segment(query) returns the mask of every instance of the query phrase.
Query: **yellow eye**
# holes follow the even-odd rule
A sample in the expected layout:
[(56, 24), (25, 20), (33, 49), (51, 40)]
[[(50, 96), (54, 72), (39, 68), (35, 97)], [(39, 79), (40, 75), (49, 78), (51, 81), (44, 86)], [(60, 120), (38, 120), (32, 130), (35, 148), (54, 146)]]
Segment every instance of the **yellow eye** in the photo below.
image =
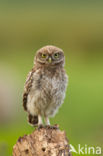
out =
[(55, 58), (59, 58), (59, 54), (57, 53), (55, 53), (54, 56)]
[(42, 54), (42, 58), (46, 58), (47, 55), (46, 54)]

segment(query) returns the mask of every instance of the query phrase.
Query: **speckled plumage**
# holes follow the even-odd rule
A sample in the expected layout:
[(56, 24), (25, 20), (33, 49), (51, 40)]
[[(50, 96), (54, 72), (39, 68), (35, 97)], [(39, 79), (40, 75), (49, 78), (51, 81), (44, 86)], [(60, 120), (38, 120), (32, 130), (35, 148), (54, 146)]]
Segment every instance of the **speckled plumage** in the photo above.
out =
[[(54, 116), (63, 102), (63, 101), (65, 97), (65, 93), (67, 85), (68, 79), (64, 69), (64, 64), (65, 60), (63, 51), (61, 49), (54, 46), (46, 46), (37, 51), (37, 53), (35, 57), (34, 67), (33, 68), (29, 74), (26, 81), (24, 89), (23, 99), (23, 103), (24, 109), (28, 112), (29, 116), (29, 123), (34, 124), (32, 125), (38, 124), (42, 124), (42, 117), (44, 117), (47, 125), (48, 123), (49, 125), (49, 117), (50, 117)], [(46, 54), (46, 58), (44, 59), (42, 58), (42, 54)], [(53, 56), (57, 55), (58, 57), (58, 59)], [(49, 62), (49, 60), (50, 59), (53, 61)]]

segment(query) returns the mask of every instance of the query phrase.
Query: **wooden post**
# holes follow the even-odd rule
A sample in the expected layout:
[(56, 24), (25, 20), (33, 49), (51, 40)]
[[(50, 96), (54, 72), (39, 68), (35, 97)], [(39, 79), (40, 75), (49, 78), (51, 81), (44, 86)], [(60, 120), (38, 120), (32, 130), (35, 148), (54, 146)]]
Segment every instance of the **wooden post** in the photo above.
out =
[(54, 128), (46, 127), (38, 129), (32, 132), (32, 134), (28, 135), (24, 135), (24, 136), (19, 138), (16, 144), (14, 145), (13, 150), (13, 156), (71, 156), (70, 151), (69, 153), (69, 149), (68, 140), (67, 139), (64, 131), (60, 131), (58, 127)]

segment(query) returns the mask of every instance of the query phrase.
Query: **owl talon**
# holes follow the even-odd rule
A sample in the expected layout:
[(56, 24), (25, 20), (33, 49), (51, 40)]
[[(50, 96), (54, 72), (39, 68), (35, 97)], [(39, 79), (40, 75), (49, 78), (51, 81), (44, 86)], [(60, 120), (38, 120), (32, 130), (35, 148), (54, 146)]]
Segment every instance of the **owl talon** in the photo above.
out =
[(59, 127), (55, 125), (51, 127), (53, 128), (51, 129), (55, 129), (55, 130), (59, 129)]
[(45, 128), (50, 129), (55, 129), (56, 130), (60, 128), (56, 125), (52, 126), (50, 125), (46, 125)]
[(51, 125), (45, 125), (46, 130), (47, 129), (51, 129)]
[(39, 125), (38, 126), (38, 130), (39, 130), (45, 127), (41, 124)]

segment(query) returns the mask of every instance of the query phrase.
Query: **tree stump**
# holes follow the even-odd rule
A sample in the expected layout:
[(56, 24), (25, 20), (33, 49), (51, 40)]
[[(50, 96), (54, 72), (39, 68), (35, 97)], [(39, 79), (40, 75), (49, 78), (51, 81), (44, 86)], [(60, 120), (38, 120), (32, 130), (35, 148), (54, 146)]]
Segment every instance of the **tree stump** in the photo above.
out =
[(69, 153), (69, 149), (68, 140), (67, 139), (64, 131), (60, 131), (58, 127), (54, 128), (48, 127), (43, 127), (45, 128), (36, 129), (36, 130), (31, 133), (33, 134), (28, 135), (24, 135), (24, 136), (19, 138), (17, 142), (14, 146), (13, 149), (13, 156), (71, 156), (70, 151)]

